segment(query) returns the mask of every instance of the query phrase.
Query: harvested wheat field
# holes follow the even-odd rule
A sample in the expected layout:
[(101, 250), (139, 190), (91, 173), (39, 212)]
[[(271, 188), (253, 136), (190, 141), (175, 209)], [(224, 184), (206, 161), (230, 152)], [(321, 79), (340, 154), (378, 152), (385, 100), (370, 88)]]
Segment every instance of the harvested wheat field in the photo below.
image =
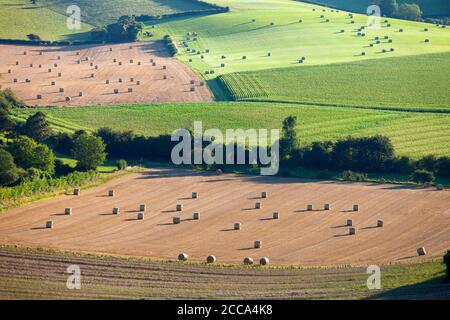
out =
[(203, 102), (212, 100), (211, 94), (205, 83), (191, 70), (183, 63), (169, 56), (163, 44), (159, 41), (109, 45), (95, 45), (52, 47), (43, 47), (0, 45), (0, 88), (11, 88), (17, 95), (29, 105), (46, 106), (111, 104), (132, 103), (185, 102)]
[[(186, 252), (193, 261), (204, 261), (208, 255), (214, 255), (219, 263), (242, 263), (244, 257), (252, 257), (258, 264), (260, 257), (269, 257), (271, 265), (327, 265), (405, 262), (416, 262), (431, 257), (440, 257), (450, 246), (450, 192), (399, 185), (304, 181), (292, 178), (228, 175), (217, 176), (213, 174), (180, 169), (152, 169), (112, 181), (94, 189), (82, 191), (80, 196), (67, 195), (15, 209), (0, 215), (0, 242), (31, 247), (45, 247), (62, 250), (107, 253), (168, 259), (176, 259), (179, 253)], [(146, 204), (145, 220), (136, 219), (140, 204)], [(424, 246), (429, 255), (419, 258), (415, 250)], [(349, 235), (349, 227), (345, 225), (350, 218), (356, 231), (356, 235)], [(254, 249), (254, 240), (261, 240), (262, 248)], [(45, 229), (47, 220), (53, 220), (53, 229)], [(181, 216), (181, 224), (173, 224), (173, 217)], [(201, 214), (199, 221), (192, 219), (194, 211)], [(72, 215), (63, 215), (66, 207), (72, 208)], [(114, 207), (120, 208), (120, 215), (112, 215)], [(183, 204), (183, 211), (176, 212), (176, 204)], [(115, 197), (107, 197), (110, 189), (115, 189)], [(241, 222), (241, 230), (234, 230), (235, 222)], [(359, 211), (353, 212), (353, 204), (359, 204)], [(323, 210), (325, 202), (330, 204), (330, 210)], [(198, 199), (192, 199), (192, 192), (198, 192)], [(279, 219), (272, 219), (275, 211), (279, 212)], [(383, 227), (376, 227), (379, 219), (383, 220)], [(256, 201), (261, 203), (261, 209), (255, 209)], [(306, 210), (309, 202), (313, 207), (311, 212)], [(260, 198), (263, 191), (267, 192), (267, 198)]]

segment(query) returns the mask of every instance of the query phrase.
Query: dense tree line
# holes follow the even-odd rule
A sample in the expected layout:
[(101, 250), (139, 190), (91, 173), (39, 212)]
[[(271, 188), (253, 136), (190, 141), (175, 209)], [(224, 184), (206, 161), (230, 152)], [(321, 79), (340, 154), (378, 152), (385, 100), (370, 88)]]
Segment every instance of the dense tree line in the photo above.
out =
[(381, 14), (384, 16), (394, 17), (407, 20), (411, 20), (415, 21), (420, 20), (422, 16), (422, 12), (418, 4), (412, 3), (403, 3), (399, 5), (396, 0), (378, 0), (376, 3), (378, 4), (381, 10)]

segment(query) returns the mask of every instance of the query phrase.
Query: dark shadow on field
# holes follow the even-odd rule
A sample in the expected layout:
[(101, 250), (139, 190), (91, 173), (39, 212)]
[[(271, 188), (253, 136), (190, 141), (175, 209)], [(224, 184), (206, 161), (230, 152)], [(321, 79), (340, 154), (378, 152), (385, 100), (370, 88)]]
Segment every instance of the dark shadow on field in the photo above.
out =
[[(188, 177), (197, 177), (212, 178), (210, 179), (200, 180), (199, 183), (214, 183), (238, 181), (266, 185), (306, 184), (341, 185), (358, 185), (367, 187), (378, 188), (385, 190), (401, 190), (405, 189), (414, 190), (418, 188), (414, 185), (398, 184), (398, 185), (386, 183), (382, 184), (370, 182), (357, 182), (334, 180), (324, 180), (293, 177), (273, 176), (268, 176), (244, 174), (225, 173), (222, 177), (217, 176), (215, 172), (211, 171), (198, 171), (186, 168), (158, 168), (151, 171), (149, 170), (142, 173), (135, 179), (166, 179)], [(353, 212), (353, 210), (349, 209), (340, 212)], [(323, 211), (323, 209), (315, 209), (312, 211)], [(435, 191), (431, 187), (429, 191)], [(233, 174), (233, 176), (226, 176)]]
[(436, 277), (433, 279), (412, 285), (408, 285), (392, 289), (387, 290), (370, 296), (366, 299), (378, 299), (385, 300), (383, 299), (396, 300), (408, 300), (412, 299), (429, 300), (446, 300), (450, 299), (450, 282), (443, 282), (444, 280), (442, 276), (440, 277)]
[(379, 228), (377, 225), (372, 226), (363, 227), (360, 229), (365, 230), (375, 229)]
[(344, 233), (346, 234), (340, 234), (332, 236), (335, 237), (342, 237), (353, 236), (348, 233)]
[(176, 210), (165, 210), (161, 211), (161, 213), (175, 213), (179, 211)]
[(235, 230), (234, 228), (230, 228), (228, 229), (223, 229), (219, 231), (223, 232), (238, 231), (240, 230)]
[(243, 248), (237, 249), (241, 251), (246, 251), (256, 249), (253, 247), (245, 247), (247, 248)]
[(31, 230), (37, 230), (48, 229), (45, 227), (35, 227), (31, 228)]
[(269, 217), (271, 218), (264, 218), (258, 219), (261, 221), (267, 221), (278, 220), (273, 218)]
[(331, 228), (335, 229), (339, 228), (350, 227), (346, 224), (341, 224), (343, 225), (332, 226)]

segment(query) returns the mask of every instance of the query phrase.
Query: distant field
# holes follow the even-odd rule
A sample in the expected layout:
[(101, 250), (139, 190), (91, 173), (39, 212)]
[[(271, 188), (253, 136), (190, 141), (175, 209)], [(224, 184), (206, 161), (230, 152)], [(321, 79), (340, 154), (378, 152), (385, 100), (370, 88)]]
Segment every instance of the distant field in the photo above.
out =
[[(87, 32), (95, 27), (113, 22), (123, 15), (157, 15), (178, 13), (188, 11), (200, 11), (211, 9), (210, 5), (193, 0), (135, 0), (131, 1), (123, 0), (79, 0), (75, 2), (68, 0), (38, 0), (35, 6), (28, 0), (0, 0), (0, 39), (16, 39), (27, 40), (26, 35), (32, 33), (39, 35), (44, 40), (54, 41), (59, 40), (81, 41), (90, 40)], [(66, 27), (67, 23), (67, 15), (66, 11), (69, 6), (74, 4), (80, 6), (83, 24), (81, 30), (70, 30)]]
[(0, 0), (0, 39), (13, 39), (28, 40), (26, 35), (31, 33), (39, 35), (42, 39), (51, 41), (60, 40), (77, 40), (81, 41), (89, 39), (86, 32), (94, 27), (87, 24), (82, 24), (82, 30), (69, 30), (67, 27), (67, 17), (62, 14), (56, 12), (41, 4), (39, 0), (37, 5), (32, 5), (29, 0)]
[[(201, 11), (213, 8), (209, 5), (195, 0), (135, 0), (131, 1), (127, 0), (77, 0), (75, 4), (80, 7), (83, 19), (90, 24), (98, 26), (107, 24), (113, 22), (122, 15), (149, 15), (153, 16), (171, 14), (189, 11)], [(51, 7), (51, 9), (61, 14), (65, 14), (67, 7), (75, 3), (71, 0), (41, 0), (45, 5)]]
[[(448, 0), (397, 0), (397, 3), (415, 3), (419, 5), (423, 13), (423, 17), (429, 17), (450, 16), (450, 6)], [(372, 4), (373, 0), (309, 0), (307, 1), (323, 5), (327, 5), (344, 10), (365, 13), (368, 6)]]
[[(367, 15), (354, 15), (355, 24), (351, 24), (346, 12), (332, 12), (328, 8), (324, 13), (319, 6), (288, 0), (265, 0), (255, 1), (215, 0), (214, 3), (223, 6), (230, 6), (231, 12), (206, 16), (197, 16), (164, 20), (152, 27), (153, 22), (149, 22), (146, 30), (154, 32), (157, 39), (168, 33), (175, 38), (181, 50), (178, 58), (184, 61), (208, 79), (224, 74), (235, 72), (299, 66), (298, 59), (303, 56), (307, 59), (301, 66), (348, 62), (382, 58), (450, 51), (450, 28), (444, 29), (428, 24), (402, 20), (390, 19), (391, 27), (383, 22), (381, 30), (371, 29), (365, 30), (366, 37), (357, 36), (357, 28), (367, 24)], [(368, 47), (376, 36), (384, 37), (385, 35), (392, 39), (393, 44), (383, 40), (372, 48)], [(382, 48), (390, 49), (395, 48), (395, 52), (387, 54), (379, 54)], [(198, 32), (197, 41), (191, 36), (188, 41), (187, 32)], [(205, 71), (215, 70), (213, 75), (204, 75)], [(431, 43), (424, 43), (424, 38), (429, 38)], [(366, 51), (366, 56), (361, 56), (361, 51)], [(401, 27), (405, 32), (397, 32)], [(188, 47), (183, 47), (183, 42), (187, 43)], [(423, 31), (425, 27), (429, 28), (428, 32)], [(266, 56), (268, 52), (272, 53), (271, 57)], [(199, 50), (201, 54), (191, 53)], [(220, 59), (223, 54), (227, 59)], [(299, 24), (299, 18), (304, 21)], [(342, 28), (345, 33), (339, 33)], [(226, 67), (220, 67), (223, 62)], [(245, 55), (247, 60), (241, 59)]]
[(277, 69), (243, 73), (234, 73), (221, 76), (221, 79), (230, 92), (233, 100), (244, 100), (248, 99), (286, 101), (292, 101), (304, 103), (320, 103), (327, 104), (421, 109), (445, 110), (450, 111), (450, 63), (450, 52), (441, 54), (423, 55), (406, 57), (370, 60), (341, 64)]
[[(348, 135), (363, 136), (379, 134), (387, 135), (392, 139), (397, 153), (415, 158), (428, 154), (443, 155), (450, 155), (450, 114), (406, 112), (337, 107), (325, 107), (263, 102), (254, 103), (246, 102), (234, 103), (172, 104), (85, 107), (81, 110), (77, 108), (39, 108), (49, 116), (50, 122), (58, 129), (65, 131), (81, 129), (96, 129), (107, 126), (120, 130), (132, 130), (137, 133), (153, 136), (170, 133), (177, 128), (192, 128), (194, 120), (202, 120), (204, 128), (217, 128), (225, 130), (231, 128), (279, 128), (284, 118), (290, 115), (297, 116), (300, 124), (298, 130), (302, 144), (328, 139), (334, 140)], [(24, 110), (22, 116), (35, 112), (37, 110)]]
[[(363, 298), (378, 299), (450, 299), (450, 285), (442, 283), (445, 270), (443, 264), (439, 261), (407, 265), (382, 266), (382, 290), (368, 290), (366, 286), (367, 276), (365, 267), (298, 269), (273, 269), (254, 267), (207, 266), (203, 264), (187, 264), (101, 256), (93, 256), (64, 253), (55, 253), (38, 250), (13, 249), (5, 247), (0, 250), (0, 277), (0, 299), (190, 299), (357, 299)], [(77, 264), (81, 266), (82, 275), (81, 290), (68, 290), (66, 286), (67, 276), (66, 272), (68, 265)], [(33, 267), (38, 264), (40, 268)]]

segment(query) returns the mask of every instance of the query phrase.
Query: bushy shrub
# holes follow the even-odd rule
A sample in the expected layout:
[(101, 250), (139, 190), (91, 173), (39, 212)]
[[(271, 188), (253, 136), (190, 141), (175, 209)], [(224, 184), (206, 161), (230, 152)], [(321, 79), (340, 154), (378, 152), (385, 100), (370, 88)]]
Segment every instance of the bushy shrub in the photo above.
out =
[(122, 159), (121, 159), (117, 161), (117, 166), (118, 170), (124, 170), (126, 169), (128, 165), (126, 160)]
[(367, 180), (367, 174), (364, 173), (354, 172), (350, 170), (346, 170), (342, 172), (341, 177), (343, 180), (348, 181), (363, 181)]
[(434, 181), (435, 177), (433, 173), (429, 171), (421, 169), (417, 169), (419, 170), (415, 170), (412, 176), (412, 180), (417, 183), (429, 183)]
[(450, 281), (450, 251), (449, 249), (445, 255), (444, 254), (444, 259), (443, 259), (446, 266), (446, 277), (447, 281)]

